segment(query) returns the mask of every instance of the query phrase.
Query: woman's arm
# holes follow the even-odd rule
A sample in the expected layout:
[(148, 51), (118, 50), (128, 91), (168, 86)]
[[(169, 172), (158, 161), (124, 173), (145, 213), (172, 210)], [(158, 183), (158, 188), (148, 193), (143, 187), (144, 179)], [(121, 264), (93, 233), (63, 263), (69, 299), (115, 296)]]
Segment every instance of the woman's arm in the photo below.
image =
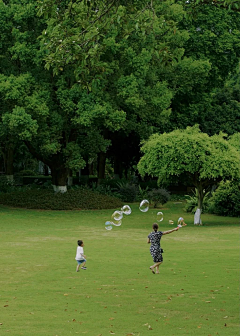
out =
[(173, 233), (171, 232), (178, 231), (179, 227), (178, 227), (176, 228), (175, 228), (171, 230), (163, 232), (163, 235)]
[(148, 237), (147, 243), (150, 243), (150, 239)]

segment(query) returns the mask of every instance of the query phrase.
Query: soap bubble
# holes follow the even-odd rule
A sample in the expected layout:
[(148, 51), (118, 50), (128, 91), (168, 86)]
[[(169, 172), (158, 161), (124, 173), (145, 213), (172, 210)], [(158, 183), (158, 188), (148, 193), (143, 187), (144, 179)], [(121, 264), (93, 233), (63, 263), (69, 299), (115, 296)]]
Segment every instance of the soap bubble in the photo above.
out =
[(173, 225), (174, 223), (174, 221), (173, 220), (169, 220), (169, 224)]
[(112, 230), (112, 222), (108, 221), (106, 221), (105, 224), (105, 229), (108, 230)]
[(123, 217), (123, 212), (121, 211), (115, 211), (112, 215), (112, 219), (118, 221), (122, 219)]
[(180, 225), (184, 222), (184, 218), (183, 217), (179, 217), (178, 222), (178, 227), (182, 227), (182, 225)]
[(139, 208), (139, 210), (143, 212), (147, 212), (149, 209), (149, 201), (148, 200), (144, 200), (142, 201), (141, 202)]
[(126, 215), (130, 215), (131, 213), (131, 209), (129, 205), (124, 205), (121, 209), (124, 214)]
[(115, 220), (113, 219), (111, 223), (112, 225), (117, 226), (121, 226), (122, 222), (122, 220)]
[(157, 215), (157, 221), (160, 222), (163, 220), (163, 213), (162, 212), (158, 212)]
[(183, 217), (179, 217), (178, 222), (178, 224), (181, 224), (184, 220), (184, 218)]

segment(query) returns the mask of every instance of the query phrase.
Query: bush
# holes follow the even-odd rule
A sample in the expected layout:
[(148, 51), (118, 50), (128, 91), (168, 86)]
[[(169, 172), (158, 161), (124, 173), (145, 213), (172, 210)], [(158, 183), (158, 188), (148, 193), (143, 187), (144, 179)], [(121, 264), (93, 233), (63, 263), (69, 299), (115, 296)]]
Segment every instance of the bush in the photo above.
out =
[(139, 184), (138, 192), (136, 198), (137, 201), (141, 201), (148, 198), (149, 193), (149, 189), (148, 187), (144, 188), (146, 189), (142, 188), (141, 187)]
[(122, 183), (118, 182), (118, 188), (117, 193), (119, 194), (119, 198), (124, 202), (133, 202), (135, 201), (138, 190), (137, 186), (136, 186), (132, 184), (126, 183)]
[[(186, 199), (186, 205), (184, 209), (187, 212), (195, 213), (198, 207), (198, 193), (197, 189), (194, 190), (196, 191), (191, 194), (193, 195), (185, 195)], [(209, 207), (209, 200), (211, 196), (211, 194), (210, 192), (206, 192), (205, 196), (204, 196), (202, 208), (202, 213), (207, 212)]]
[(37, 173), (35, 171), (31, 170), (23, 170), (21, 171), (16, 173), (15, 176), (37, 176)]
[(158, 204), (160, 204), (162, 205), (166, 203), (170, 200), (170, 193), (165, 189), (154, 189), (148, 193), (148, 197), (151, 204), (153, 204), (154, 208), (156, 208)]
[(54, 192), (49, 190), (43, 189), (27, 190), (11, 192), (11, 193), (0, 194), (0, 204), (17, 207), (32, 209), (57, 210), (91, 209), (109, 209), (118, 208), (122, 206), (122, 202), (117, 198), (104, 195), (82, 188), (74, 190), (70, 190), (67, 192), (62, 194), (60, 193), (54, 194)]
[(3, 193), (8, 192), (6, 191), (11, 191), (14, 187), (14, 181), (10, 181), (6, 176), (0, 176), (0, 192)]
[(211, 197), (210, 203), (209, 212), (219, 215), (225, 216), (236, 217), (240, 217), (240, 186), (238, 183), (234, 182), (227, 181), (225, 182), (221, 182), (219, 186), (215, 192), (214, 193), (212, 199)]

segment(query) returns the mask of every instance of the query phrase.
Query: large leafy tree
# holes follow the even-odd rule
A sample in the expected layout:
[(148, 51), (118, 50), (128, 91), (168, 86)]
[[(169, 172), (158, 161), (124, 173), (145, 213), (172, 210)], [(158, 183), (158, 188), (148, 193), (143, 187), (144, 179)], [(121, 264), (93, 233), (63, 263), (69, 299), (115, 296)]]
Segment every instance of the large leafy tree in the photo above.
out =
[(93, 102), (89, 94), (89, 88), (80, 86), (76, 79), (70, 66), (66, 67), (63, 72), (53, 75), (52, 69), (46, 71), (44, 60), (46, 53), (38, 38), (46, 26), (46, 19), (37, 17), (36, 1), (27, 0), (21, 2), (12, 0), (0, 3), (1, 22), (3, 29), (1, 40), (3, 51), (0, 66), (0, 91), (2, 104), (1, 115), (2, 120), (1, 127), (1, 135), (3, 143), (10, 140), (13, 142), (17, 139), (24, 141), (27, 147), (32, 154), (51, 168), (54, 188), (66, 191), (66, 181), (69, 170), (76, 170), (84, 166), (83, 156), (86, 150), (85, 142), (96, 145), (90, 152), (104, 151), (108, 143), (102, 136), (99, 131), (102, 125), (110, 129), (118, 129), (125, 117), (125, 113), (115, 108), (110, 108), (107, 102), (101, 104), (97, 101)]
[[(0, 115), (1, 119), (0, 128), (0, 140), (1, 152), (4, 158), (5, 168), (5, 172), (9, 178), (13, 178), (13, 171), (14, 153), (16, 148), (19, 144), (19, 138), (24, 134), (29, 139), (32, 132), (33, 135), (36, 131), (36, 126), (29, 116), (23, 115), (20, 117), (20, 108), (23, 104), (24, 97), (29, 94), (29, 89), (31, 86), (30, 76), (28, 72), (29, 66), (32, 62), (31, 59), (34, 58), (34, 46), (27, 45), (26, 40), (30, 40), (37, 37), (38, 31), (30, 28), (26, 33), (25, 30), (29, 25), (28, 16), (31, 16), (32, 8), (31, 3), (27, 6), (27, 2), (22, 3), (27, 7), (23, 9), (23, 5), (18, 6), (17, 2), (10, 5), (10, 1), (0, 1), (0, 28), (1, 32), (0, 39), (1, 48), (0, 69)], [(6, 114), (13, 112), (14, 114), (16, 123), (18, 123), (20, 127), (19, 135), (11, 129), (11, 126), (6, 122), (3, 119)], [(30, 100), (27, 104), (31, 105)], [(15, 39), (18, 35), (18, 41)], [(33, 23), (32, 28), (35, 27)], [(31, 132), (29, 132), (30, 127)]]
[(158, 178), (159, 186), (167, 183), (185, 180), (191, 185), (195, 186), (198, 192), (198, 208), (201, 213), (204, 196), (208, 188), (216, 184), (222, 180), (230, 180), (239, 178), (240, 174), (239, 165), (239, 154), (236, 148), (227, 141), (224, 134), (215, 135), (210, 137), (205, 133), (201, 133), (198, 126), (188, 127), (184, 130), (178, 130), (168, 133), (152, 135), (148, 141), (142, 146), (143, 155), (139, 162), (138, 167), (139, 171), (142, 176), (146, 174)]
[[(177, 22), (182, 21), (185, 13), (182, 6), (167, 0), (160, 2), (133, 1), (127, 2), (120, 1), (106, 2), (99, 1), (91, 2), (77, 1), (73, 3), (69, 1), (60, 2), (49, 0), (44, 0), (38, 12), (51, 17), (47, 27), (42, 36), (43, 43), (49, 51), (46, 57), (47, 68), (53, 68), (54, 73), (64, 72), (69, 65), (73, 69), (81, 90), (87, 90), (87, 103), (91, 111), (96, 105), (107, 106), (107, 110), (117, 109), (125, 112), (126, 118), (121, 127), (121, 131), (110, 130), (103, 125), (101, 126), (103, 138), (111, 140), (113, 146), (109, 154), (114, 157), (111, 152), (120, 153), (128, 152), (124, 159), (136, 156), (126, 147), (126, 143), (130, 143), (129, 137), (138, 141), (149, 136), (155, 129), (163, 128), (171, 113), (170, 106), (177, 87), (182, 85), (185, 79), (188, 83), (188, 89), (205, 83), (210, 67), (208, 60), (195, 60), (190, 57), (184, 57), (184, 51), (183, 46), (190, 37), (186, 29), (179, 30)], [(79, 120), (91, 123), (90, 114), (85, 104), (81, 103), (81, 113)], [(118, 144), (116, 150), (114, 144)]]
[[(185, 6), (186, 11), (189, 15), (184, 20), (179, 23), (181, 29), (188, 29), (189, 33), (189, 38), (184, 45), (185, 53), (186, 57), (191, 57), (195, 60), (205, 60), (209, 62), (209, 71), (208, 76), (205, 81), (196, 83), (195, 85), (190, 87), (187, 80), (184, 78), (181, 84), (176, 86), (176, 93), (172, 102), (172, 112), (169, 123), (165, 130), (169, 131), (175, 128), (184, 128), (189, 125), (199, 124), (202, 131), (211, 134), (215, 132), (219, 132), (223, 123), (218, 121), (223, 120), (226, 114), (221, 106), (225, 102), (230, 115), (227, 119), (234, 120), (233, 116), (238, 114), (237, 109), (237, 103), (233, 102), (234, 98), (230, 98), (229, 94), (224, 94), (227, 81), (236, 74), (236, 69), (239, 63), (240, 47), (239, 41), (240, 37), (239, 27), (240, 21), (240, 14), (223, 6), (216, 6), (204, 0), (192, 13), (193, 4), (196, 5), (196, 1), (186, 1)], [(230, 134), (235, 133), (236, 129), (233, 125), (232, 129), (227, 128)], [(228, 91), (230, 94), (230, 89), (228, 86)], [(210, 131), (212, 126), (214, 130)]]
[(185, 1), (185, 3), (187, 6), (191, 6), (194, 10), (195, 9), (202, 5), (206, 5), (213, 6), (220, 8), (222, 8), (232, 10), (238, 12), (240, 12), (240, 1), (238, 0), (213, 0), (215, 1), (209, 0), (187, 0), (189, 1)]

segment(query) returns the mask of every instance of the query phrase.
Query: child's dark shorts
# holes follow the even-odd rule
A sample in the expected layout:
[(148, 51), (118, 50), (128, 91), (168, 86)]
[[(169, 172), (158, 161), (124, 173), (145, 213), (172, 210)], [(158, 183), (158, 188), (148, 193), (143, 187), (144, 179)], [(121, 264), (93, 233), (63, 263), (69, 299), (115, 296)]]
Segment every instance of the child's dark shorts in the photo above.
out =
[(81, 259), (83, 260), (76, 260), (78, 264), (82, 264), (82, 263), (86, 262), (86, 259)]

